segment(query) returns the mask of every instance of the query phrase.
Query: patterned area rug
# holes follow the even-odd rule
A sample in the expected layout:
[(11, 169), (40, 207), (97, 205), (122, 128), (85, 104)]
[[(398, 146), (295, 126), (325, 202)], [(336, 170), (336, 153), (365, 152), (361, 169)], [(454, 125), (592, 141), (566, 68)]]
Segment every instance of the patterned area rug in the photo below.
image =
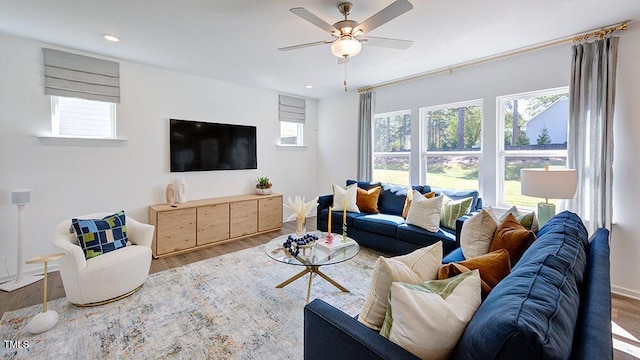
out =
[[(275, 289), (276, 285), (300, 271), (302, 267), (279, 263), (267, 257), (259, 246), (150, 275), (142, 289), (128, 298), (106, 305), (90, 308), (74, 307), (65, 298), (48, 302), (48, 308), (58, 311), (60, 321), (54, 328), (42, 334), (32, 335), (26, 331), (26, 324), (42, 307), (35, 306), (5, 313), (0, 323), (0, 340), (28, 341), (28, 348), (8, 349), (4, 345), (0, 351), (2, 359), (139, 359), (143, 358), (214, 359), (303, 359), (303, 308), (305, 304), (308, 275), (281, 289)], [(335, 265), (321, 267), (323, 272), (349, 289), (351, 293), (343, 293), (320, 277), (314, 276), (310, 299), (320, 298), (351, 315), (359, 313), (370, 284), (371, 268), (380, 254), (362, 247), (359, 253), (354, 259)]]

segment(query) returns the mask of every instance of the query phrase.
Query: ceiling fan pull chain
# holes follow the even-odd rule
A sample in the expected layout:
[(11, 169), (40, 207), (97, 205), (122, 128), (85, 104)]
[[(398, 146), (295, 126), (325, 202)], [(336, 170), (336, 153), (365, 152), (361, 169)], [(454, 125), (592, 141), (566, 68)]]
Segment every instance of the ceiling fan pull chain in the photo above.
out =
[(344, 91), (346, 92), (348, 91), (347, 82), (347, 68), (348, 62), (345, 62), (344, 65)]

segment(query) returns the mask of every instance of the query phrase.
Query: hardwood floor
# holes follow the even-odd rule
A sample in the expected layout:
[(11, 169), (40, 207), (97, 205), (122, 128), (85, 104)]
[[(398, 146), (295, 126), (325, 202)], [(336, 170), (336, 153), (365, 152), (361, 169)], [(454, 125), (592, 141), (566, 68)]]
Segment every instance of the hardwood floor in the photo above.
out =
[[(634, 299), (614, 294), (612, 296), (612, 312), (614, 351), (614, 359), (640, 359), (640, 300)], [(623, 329), (623, 331), (618, 330), (617, 326)]]
[[(640, 301), (614, 294), (612, 294), (612, 312), (614, 348), (614, 359), (640, 359)], [(230, 243), (219, 245), (196, 251), (160, 259), (153, 259), (150, 273), (154, 273), (229, 253), (264, 244), (275, 237), (284, 234), (294, 232), (294, 222), (285, 223), (282, 230), (256, 236)], [(0, 317), (6, 312), (37, 304), (41, 304), (43, 299), (43, 289), (42, 282), (38, 282), (9, 293), (0, 291)], [(65, 296), (59, 272), (56, 271), (48, 274), (48, 285), (49, 289), (48, 300), (54, 300)], [(316, 221), (314, 217), (307, 220), (309, 230), (314, 230)]]

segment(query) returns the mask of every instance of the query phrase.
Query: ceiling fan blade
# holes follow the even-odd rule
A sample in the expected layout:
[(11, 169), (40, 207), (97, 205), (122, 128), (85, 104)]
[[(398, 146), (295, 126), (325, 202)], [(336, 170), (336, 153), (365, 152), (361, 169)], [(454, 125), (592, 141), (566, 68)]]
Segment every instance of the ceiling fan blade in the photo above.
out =
[(287, 51), (299, 49), (307, 47), (317, 46), (320, 45), (329, 44), (333, 42), (334, 41), (316, 41), (318, 42), (314, 42), (302, 44), (291, 46), (280, 48), (277, 50), (283, 51)]
[(332, 33), (337, 30), (332, 25), (328, 23), (309, 11), (302, 7), (297, 7), (295, 8), (291, 8), (290, 11), (300, 17), (304, 19), (322, 29), (327, 32)]
[(414, 41), (397, 39), (376, 37), (372, 37), (366, 36), (368, 37), (359, 37), (360, 41), (368, 45), (373, 46), (389, 48), (404, 50), (408, 49), (413, 43)]
[(372, 16), (360, 24), (353, 30), (356, 35), (359, 30), (362, 34), (367, 33), (393, 19), (407, 12), (413, 8), (413, 6), (409, 1), (405, 0), (396, 0), (396, 1)]

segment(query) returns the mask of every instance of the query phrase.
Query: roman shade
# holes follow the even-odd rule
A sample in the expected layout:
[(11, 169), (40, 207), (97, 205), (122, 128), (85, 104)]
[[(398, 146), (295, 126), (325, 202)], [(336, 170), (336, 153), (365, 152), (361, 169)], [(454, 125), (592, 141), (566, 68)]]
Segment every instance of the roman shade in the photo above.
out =
[(80, 98), (88, 100), (94, 100), (115, 103), (120, 103), (119, 76), (119, 63), (51, 49), (43, 48), (44, 66), (44, 94), (66, 97)]
[(279, 120), (286, 122), (305, 123), (305, 112), (306, 106), (305, 99), (292, 97), (285, 95), (279, 95)]

